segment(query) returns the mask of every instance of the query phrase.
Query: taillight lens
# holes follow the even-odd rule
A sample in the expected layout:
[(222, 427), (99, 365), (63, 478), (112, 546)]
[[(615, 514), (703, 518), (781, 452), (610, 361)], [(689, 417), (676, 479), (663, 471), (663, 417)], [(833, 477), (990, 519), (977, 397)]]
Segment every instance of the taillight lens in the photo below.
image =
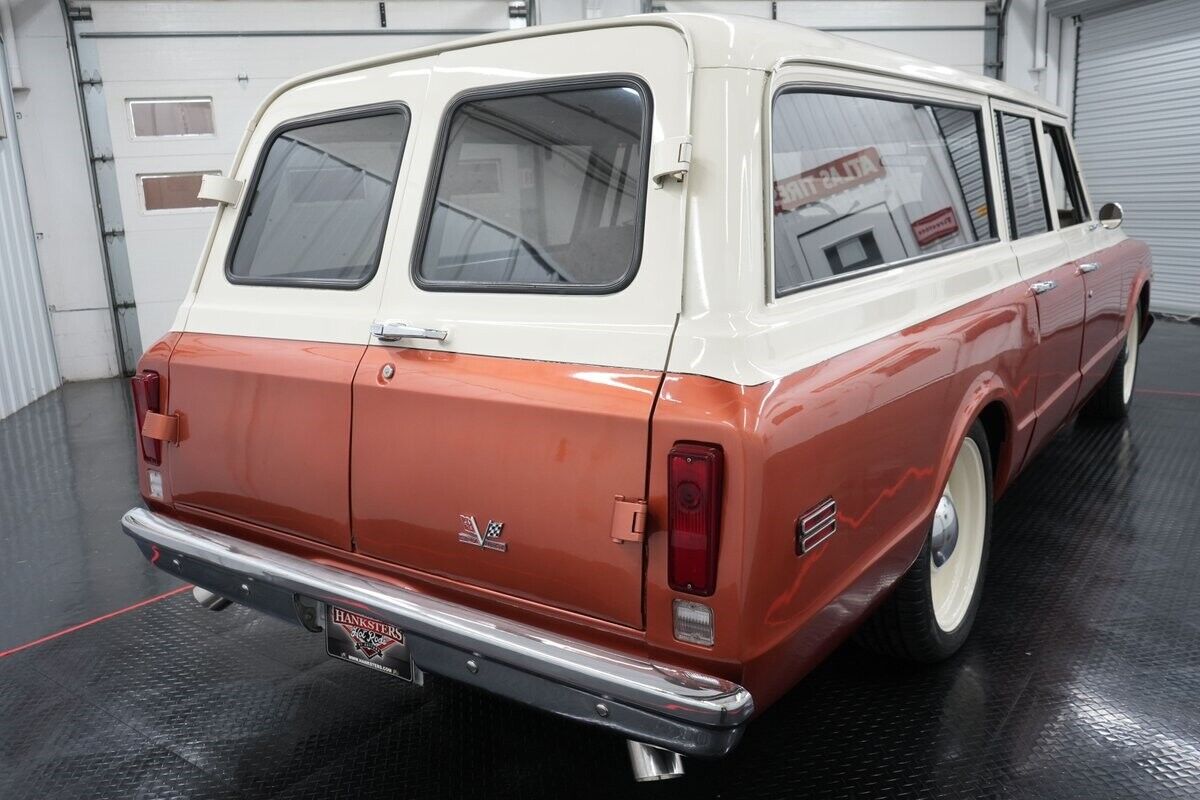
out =
[(718, 446), (685, 443), (674, 446), (668, 456), (668, 581), (671, 589), (701, 596), (711, 595), (715, 588), (720, 520), (723, 471), (723, 452)]
[(138, 432), (144, 459), (148, 464), (159, 465), (161, 460), (161, 442), (141, 435), (147, 412), (160, 413), (160, 378), (157, 372), (143, 372), (133, 377), (131, 383)]

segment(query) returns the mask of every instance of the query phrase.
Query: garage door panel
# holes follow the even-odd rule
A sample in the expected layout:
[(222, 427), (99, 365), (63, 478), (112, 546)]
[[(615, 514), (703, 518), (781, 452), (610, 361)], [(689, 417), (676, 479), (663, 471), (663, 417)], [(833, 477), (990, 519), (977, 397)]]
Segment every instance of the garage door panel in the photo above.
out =
[(165, 260), (163, 255), (177, 253), (178, 263), (189, 263), (194, 267), (206, 239), (208, 230), (207, 226), (202, 228), (144, 231), (129, 239), (128, 246), (135, 298), (139, 305), (144, 301), (172, 301), (177, 304), (186, 291), (192, 276), (191, 270), (173, 269), (174, 263)]
[[(305, 0), (301, 2), (280, 2), (276, 0), (240, 0), (236, 3), (218, 2), (134, 2), (122, 0), (118, 2), (93, 2), (93, 15), (98, 25), (108, 30), (145, 31), (161, 28), (164, 18), (169, 15), (171, 29), (184, 31), (301, 29), (306, 30), (343, 30), (380, 28), (379, 4), (372, 2), (349, 3), (344, 0)], [(507, 28), (507, 3), (494, 0), (392, 0), (385, 3), (386, 17), (392, 28), (446, 29), (451, 27), (476, 28), (486, 27)]]
[(1094, 207), (1109, 201), (1121, 202), (1126, 214), (1123, 230), (1150, 243), (1155, 267), (1155, 284), (1151, 302), (1155, 310), (1192, 316), (1200, 313), (1200, 231), (1194, 223), (1200, 215), (1200, 200), (1195, 187), (1200, 185), (1200, 120), (1194, 111), (1200, 102), (1200, 17), (1194, 0), (1163, 0), (1114, 13), (1086, 18), (1080, 33), (1075, 114), (1076, 141)]
[[(191, 172), (227, 173), (248, 123), (265, 97), (282, 83), (304, 73), (330, 66), (443, 42), (472, 30), (509, 28), (506, 0), (409, 0), (384, 4), (389, 29), (380, 28), (379, 3), (247, 1), (234, 3), (200, 0), (184, 3), (97, 0), (91, 4), (93, 21), (78, 23), (85, 50), (92, 51), (102, 84), (93, 90), (102, 93), (102, 114), (111, 135), (113, 185), (120, 200), (106, 199), (106, 208), (121, 208), (124, 239), (110, 238), (114, 251), (127, 252), (143, 345), (151, 343), (167, 330), (189, 284), (214, 215), (211, 209), (147, 211), (139, 176)], [(130, 126), (128, 100), (191, 98), (212, 98), (213, 135), (190, 137), (134, 137)], [(252, 36), (220, 35), (232, 32), (252, 32)], [(273, 30), (289, 35), (259, 35)]]
[[(393, 53), (445, 41), (449, 36), (350, 36), (218, 37), (143, 39), (101, 39), (99, 47), (102, 73), (106, 81), (158, 82), (162, 79), (227, 81), (236, 86), (238, 74), (245, 74), (252, 79), (265, 80), (273, 86), (306, 72), (375, 55)], [(163, 42), (166, 46), (147, 47), (147, 41)]]

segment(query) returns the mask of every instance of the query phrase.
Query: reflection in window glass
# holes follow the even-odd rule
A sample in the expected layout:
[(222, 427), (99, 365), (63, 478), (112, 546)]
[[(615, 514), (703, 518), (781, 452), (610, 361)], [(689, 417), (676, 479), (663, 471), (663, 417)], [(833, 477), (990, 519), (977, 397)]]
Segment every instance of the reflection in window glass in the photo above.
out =
[(187, 99), (128, 100), (133, 137), (169, 137), (210, 135), (214, 133), (212, 102), (210, 98), (185, 98)]
[(156, 175), (138, 175), (145, 211), (163, 211), (197, 209), (216, 206), (216, 201), (197, 198), (204, 174), (218, 174), (214, 173), (191, 172)]
[(775, 286), (779, 294), (815, 281), (987, 240), (994, 236), (978, 112), (966, 109), (831, 93), (795, 92), (780, 96), (774, 106), (772, 118)]
[(1061, 127), (1043, 123), (1043, 148), (1050, 156), (1051, 167), (1050, 174), (1050, 183), (1053, 193), (1052, 202), (1061, 228), (1079, 224), (1084, 220), (1081, 186), (1068, 144), (1065, 130)]
[(370, 277), (376, 269), (408, 125), (408, 115), (399, 110), (315, 123), (283, 131), (272, 141), (262, 163), (229, 266), (230, 277), (245, 282), (356, 284)]
[(424, 282), (463, 287), (610, 287), (620, 284), (636, 267), (646, 170), (644, 140), (645, 109), (642, 94), (629, 86), (577, 89), (468, 101), (455, 108), (449, 127), (435, 198), (418, 272)]
[(1000, 112), (997, 116), (1003, 169), (1009, 201), (1009, 213), (1011, 230), (1014, 238), (1023, 238), (1048, 231), (1050, 226), (1035, 143), (1033, 120)]

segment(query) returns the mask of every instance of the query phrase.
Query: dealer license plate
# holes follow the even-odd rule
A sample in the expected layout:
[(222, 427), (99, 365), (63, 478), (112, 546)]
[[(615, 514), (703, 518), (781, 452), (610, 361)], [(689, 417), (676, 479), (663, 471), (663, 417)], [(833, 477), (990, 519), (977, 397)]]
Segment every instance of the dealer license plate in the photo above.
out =
[(325, 624), (327, 652), (334, 657), (393, 675), (407, 681), (413, 681), (413, 667), (403, 631), (390, 624), (359, 613), (327, 605)]

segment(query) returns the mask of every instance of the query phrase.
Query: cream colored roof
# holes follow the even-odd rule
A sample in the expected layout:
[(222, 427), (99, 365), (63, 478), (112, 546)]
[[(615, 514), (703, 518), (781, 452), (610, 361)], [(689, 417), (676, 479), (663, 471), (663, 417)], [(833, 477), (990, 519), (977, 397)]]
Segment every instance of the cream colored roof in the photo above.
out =
[[(736, 15), (682, 14), (657, 15), (674, 21), (687, 31), (693, 42), (697, 67), (736, 67), (771, 70), (784, 62), (830, 64), (892, 75), (966, 89), (1062, 114), (1061, 110), (1041, 97), (996, 80), (836, 35), (783, 22)], [(624, 17), (632, 23), (639, 17)]]
[(1004, 83), (916, 57), (788, 23), (747, 16), (688, 13), (655, 13), (531, 27), (460, 39), (330, 67), (301, 76), (280, 86), (264, 103), (263, 108), (277, 95), (294, 86), (347, 72), (499, 42), (562, 35), (594, 29), (652, 25), (674, 29), (687, 39), (696, 69), (728, 67), (770, 71), (786, 63), (808, 63), (840, 66), (959, 88), (1043, 109), (1065, 117), (1065, 112), (1038, 96)]

